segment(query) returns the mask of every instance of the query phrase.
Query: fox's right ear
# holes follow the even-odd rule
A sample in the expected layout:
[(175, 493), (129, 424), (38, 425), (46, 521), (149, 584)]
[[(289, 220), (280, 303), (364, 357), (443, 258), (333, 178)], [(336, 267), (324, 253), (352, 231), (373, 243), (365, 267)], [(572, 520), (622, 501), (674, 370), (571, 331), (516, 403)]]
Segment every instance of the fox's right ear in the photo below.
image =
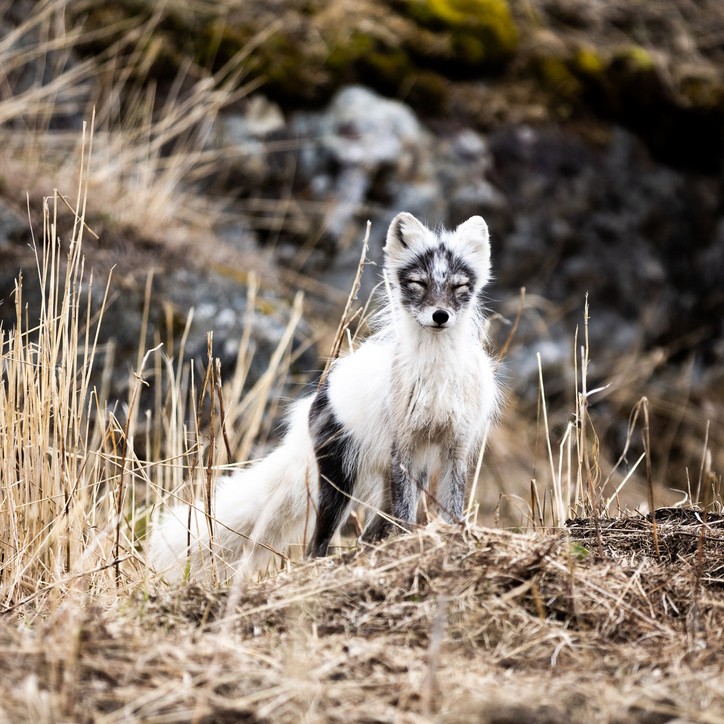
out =
[(422, 246), (426, 237), (429, 232), (426, 226), (419, 221), (416, 217), (407, 212), (401, 212), (393, 219), (388, 229), (384, 251), (387, 259), (393, 263), (401, 258), (409, 249)]
[(468, 254), (472, 254), (476, 264), (476, 268), (481, 286), (486, 284), (490, 275), (490, 243), (488, 226), (481, 216), (474, 216), (458, 226), (454, 234)]

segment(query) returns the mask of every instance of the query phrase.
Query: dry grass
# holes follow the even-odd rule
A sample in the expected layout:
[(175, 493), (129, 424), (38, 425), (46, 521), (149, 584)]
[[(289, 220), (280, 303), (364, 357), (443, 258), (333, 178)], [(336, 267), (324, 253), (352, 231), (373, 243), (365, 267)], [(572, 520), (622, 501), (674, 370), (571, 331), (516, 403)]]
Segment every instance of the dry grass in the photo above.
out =
[[(115, 227), (133, 229), (140, 238), (155, 240), (179, 252), (211, 229), (224, 216), (225, 199), (199, 194), (196, 186), (218, 162), (222, 153), (209, 143), (218, 111), (246, 95), (254, 85), (244, 83), (244, 50), (212, 75), (188, 63), (164, 92), (158, 94), (155, 82), (145, 85), (139, 81), (158, 58), (159, 49), (152, 36), (163, 16), (161, 11), (144, 20), (126, 20), (92, 31), (67, 26), (66, 0), (43, 0), (32, 13), (0, 42), (0, 154), (5, 178), (12, 180), (22, 198), (28, 191), (32, 199), (42, 198), (48, 187), (65, 188), (68, 176), (73, 175), (81, 149), (77, 127), (79, 116), (89, 120), (95, 114), (94, 164), (87, 169), (86, 179), (99, 222), (111, 221)], [(95, 56), (79, 59), (74, 53), (78, 43), (110, 44)], [(17, 202), (11, 188), (4, 191)]]
[(682, 541), (694, 540), (674, 556), (658, 559), (651, 554), (651, 525), (620, 522), (604, 532), (604, 557), (586, 550), (591, 529), (579, 521), (572, 531), (545, 536), (476, 528), (462, 530), (432, 526), (377, 546), (293, 568), (246, 590), (234, 611), (227, 610), (227, 593), (193, 586), (151, 594), (144, 586), (110, 606), (105, 597), (87, 594), (58, 606), (45, 620), (34, 620), (27, 611), (3, 631), (2, 707), (8, 720), (145, 721), (553, 721), (720, 721), (724, 713), (722, 671), (724, 608), (721, 603), (722, 520), (661, 525), (660, 540), (672, 550)]
[[(84, 133), (77, 196), (72, 204), (57, 192), (43, 201), (43, 237), (35, 250), (41, 294), (41, 318), (30, 321), (24, 303), (21, 276), (15, 290), (16, 322), (12, 329), (0, 331), (0, 425), (2, 452), (0, 465), (0, 595), (5, 611), (65, 594), (77, 587), (100, 591), (142, 581), (146, 575), (144, 561), (138, 556), (152, 509), (171, 500), (202, 498), (210, 508), (216, 476), (233, 460), (247, 460), (279, 383), (288, 373), (290, 341), (301, 314), (302, 295), (298, 295), (286, 328), (264, 374), (252, 387), (245, 384), (253, 353), (249, 344), (256, 289), (252, 278), (249, 288), (249, 314), (233, 377), (223, 386), (210, 334), (205, 377), (195, 380), (193, 365), (166, 358), (161, 344), (147, 351), (143, 345), (147, 330), (141, 330), (138, 357), (126, 402), (107, 400), (108, 370), (99, 371), (96, 357), (98, 334), (111, 280), (107, 279), (101, 304), (94, 304), (94, 277), (86, 272), (83, 254), (91, 135)], [(69, 207), (75, 220), (68, 229), (60, 229), (58, 218), (61, 208)], [(142, 410), (139, 398), (143, 388), (151, 388), (152, 407)], [(178, 360), (184, 359), (185, 334), (178, 345)]]

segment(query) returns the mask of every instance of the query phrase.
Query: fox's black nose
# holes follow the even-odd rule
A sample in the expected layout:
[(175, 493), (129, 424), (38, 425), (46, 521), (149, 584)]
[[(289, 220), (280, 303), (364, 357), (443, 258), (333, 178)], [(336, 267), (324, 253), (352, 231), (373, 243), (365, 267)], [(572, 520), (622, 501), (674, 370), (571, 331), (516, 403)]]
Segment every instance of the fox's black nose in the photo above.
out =
[(432, 318), (436, 324), (441, 326), (445, 324), (449, 319), (449, 315), (447, 311), (439, 309), (433, 313)]

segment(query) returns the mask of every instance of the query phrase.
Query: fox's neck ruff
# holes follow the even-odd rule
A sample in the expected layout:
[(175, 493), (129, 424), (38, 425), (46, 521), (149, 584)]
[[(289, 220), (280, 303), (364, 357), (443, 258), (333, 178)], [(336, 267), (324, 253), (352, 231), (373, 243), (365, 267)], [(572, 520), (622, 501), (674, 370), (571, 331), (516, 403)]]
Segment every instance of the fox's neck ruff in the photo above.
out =
[(483, 349), (479, 325), (473, 313), (461, 315), (453, 327), (437, 329), (422, 326), (402, 310), (396, 328), (392, 351), (392, 368), (391, 373), (393, 418), (398, 439), (408, 446), (422, 440), (444, 444), (448, 438), (452, 439), (461, 419), (469, 418), (467, 408), (480, 397), (477, 387)]
[(481, 324), (471, 309), (462, 314), (453, 327), (439, 328), (422, 326), (403, 309), (397, 308), (395, 316), (394, 343), (395, 357), (401, 360), (406, 359), (413, 360), (423, 366), (446, 363), (456, 366), (465, 366), (466, 358), (471, 356), (472, 346), (480, 346), (484, 342)]

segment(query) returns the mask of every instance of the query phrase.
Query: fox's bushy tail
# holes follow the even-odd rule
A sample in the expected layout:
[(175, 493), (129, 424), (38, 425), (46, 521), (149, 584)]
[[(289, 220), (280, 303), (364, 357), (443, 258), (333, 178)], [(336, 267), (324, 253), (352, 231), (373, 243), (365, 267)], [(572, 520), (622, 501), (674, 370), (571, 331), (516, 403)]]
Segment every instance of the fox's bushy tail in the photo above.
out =
[(168, 581), (178, 581), (187, 576), (192, 579), (211, 579), (213, 569), (219, 580), (227, 580), (236, 575), (247, 576), (265, 568), (276, 552), (285, 553), (291, 545), (305, 543), (304, 538), (311, 535), (315, 525), (318, 478), (313, 446), (307, 422), (312, 396), (299, 401), (293, 408), (287, 432), (281, 444), (269, 455), (249, 468), (222, 479), (218, 483), (212, 520), (213, 538), (209, 534), (209, 525), (203, 503), (197, 500), (193, 505), (177, 504), (163, 513), (151, 532), (148, 555), (150, 565)]

